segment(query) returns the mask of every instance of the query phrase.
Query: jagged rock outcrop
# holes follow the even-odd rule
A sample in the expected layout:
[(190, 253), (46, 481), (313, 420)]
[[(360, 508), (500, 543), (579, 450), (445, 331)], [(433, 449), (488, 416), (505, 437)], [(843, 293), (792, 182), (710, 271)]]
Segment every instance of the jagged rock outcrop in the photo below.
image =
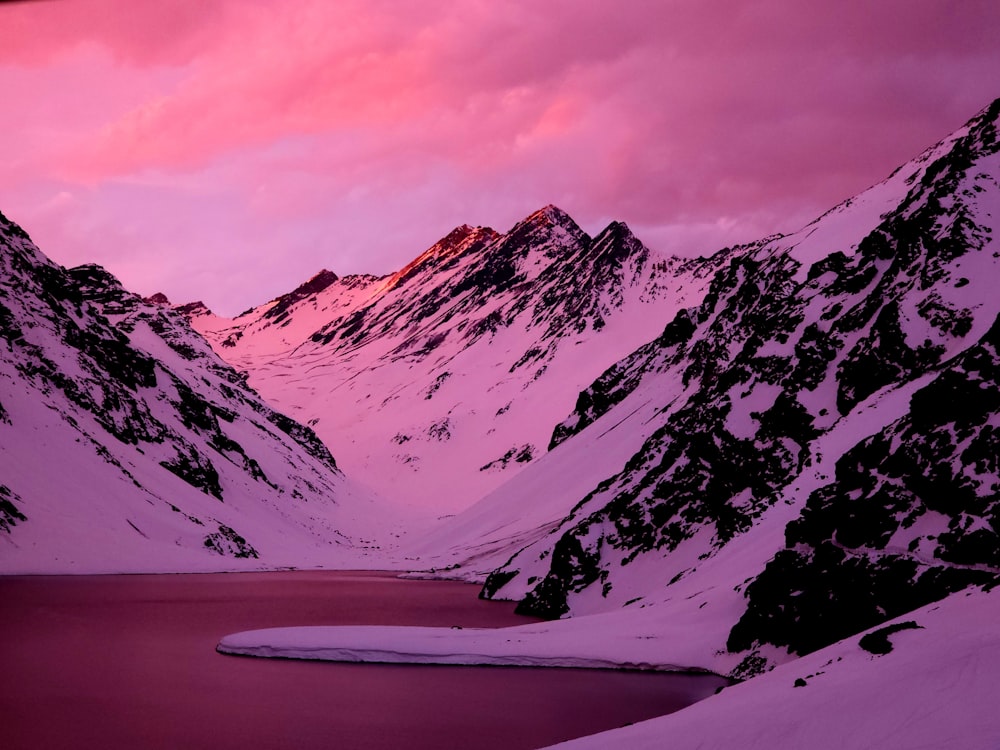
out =
[(738, 652), (769, 643), (802, 655), (973, 585), (996, 586), (1000, 581), (1000, 346), (1000, 316), (986, 334), (913, 395), (907, 415), (851, 448), (837, 461), (835, 480), (811, 494), (801, 515), (786, 528), (786, 545), (747, 588), (748, 608), (731, 632), (728, 646)]

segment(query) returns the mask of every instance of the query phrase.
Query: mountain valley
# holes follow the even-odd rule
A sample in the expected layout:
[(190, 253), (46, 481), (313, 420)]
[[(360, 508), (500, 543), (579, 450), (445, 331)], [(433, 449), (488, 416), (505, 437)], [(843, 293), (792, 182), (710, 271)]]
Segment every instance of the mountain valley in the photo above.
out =
[[(291, 292), (229, 320), (198, 303), (174, 305), (161, 294), (142, 300), (97, 265), (63, 269), (45, 258), (19, 226), (0, 218), (0, 569), (5, 573), (147, 572), (328, 567), (387, 568), (481, 583), (483, 597), (518, 601), (518, 612), (546, 619), (510, 632), (449, 634), (485, 663), (504, 663), (516, 632), (520, 663), (626, 664), (643, 668), (705, 670), (747, 681), (657, 725), (639, 725), (579, 747), (651, 747), (668, 735), (692, 747), (708, 734), (726, 744), (711, 706), (733, 714), (759, 747), (793, 747), (816, 733), (774, 737), (765, 699), (798, 706), (797, 721), (837, 733), (820, 718), (827, 700), (842, 701), (855, 677), (874, 689), (906, 675), (913, 689), (885, 707), (901, 747), (912, 746), (928, 720), (904, 721), (933, 690), (918, 679), (923, 658), (957, 690), (946, 700), (980, 707), (985, 680), (968, 665), (1000, 644), (988, 623), (1000, 610), (1000, 294), (1000, 105), (996, 100), (959, 130), (800, 230), (690, 260), (659, 255), (617, 221), (591, 238), (564, 211), (548, 205), (504, 232), (461, 225), (394, 275), (341, 277), (325, 269)], [(402, 636), (411, 657), (441, 649), (436, 632)], [(977, 748), (1000, 736), (986, 721), (971, 740)], [(266, 635), (246, 649), (281, 653)]]

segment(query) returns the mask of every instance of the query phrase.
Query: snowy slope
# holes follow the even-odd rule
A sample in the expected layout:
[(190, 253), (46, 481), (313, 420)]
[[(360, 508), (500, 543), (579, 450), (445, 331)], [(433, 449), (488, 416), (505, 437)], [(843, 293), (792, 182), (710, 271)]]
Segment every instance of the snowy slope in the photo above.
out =
[(497, 631), (363, 629), (257, 631), (228, 636), (220, 648), (241, 653), (333, 659), (707, 669), (746, 681), (668, 717), (569, 743), (578, 748), (998, 747), (1000, 723), (995, 713), (1000, 526), (1000, 250), (994, 241), (1000, 210), (1000, 99), (960, 130), (864, 193), (791, 236), (773, 238), (716, 257), (707, 295), (672, 318), (658, 336), (609, 368), (578, 396), (576, 410), (555, 429), (550, 452), (409, 549), (439, 574), (480, 581), (486, 574), (485, 595), (521, 599), (520, 610), (562, 619)]
[(795, 750), (806, 748), (849, 750), (901, 750), (930, 749), (992, 750), (1000, 745), (1000, 721), (996, 714), (996, 676), (1000, 671), (1000, 634), (994, 626), (1000, 616), (1000, 593), (956, 592), (940, 602), (920, 608), (862, 636), (851, 637), (718, 694), (677, 713), (555, 746), (567, 750), (623, 750), (696, 749)]
[(579, 391), (618, 358), (658, 335), (665, 320), (704, 293), (707, 262), (662, 258), (645, 248), (622, 223), (613, 223), (592, 239), (564, 213), (551, 205), (529, 216), (503, 235), (487, 228), (459, 227), (396, 274), (384, 278), (336, 276), (325, 271), (295, 291), (231, 320), (218, 319), (200, 307), (188, 309), (192, 323), (234, 367), (250, 372), (250, 383), (272, 403), (315, 428), (348, 474), (369, 484), (382, 494), (441, 512), (462, 509), (511, 478), (548, 449), (553, 425), (570, 412)]
[(341, 565), (364, 558), (374, 527), (374, 499), (345, 479), (327, 449), (310, 430), (268, 407), (245, 383), (245, 378), (221, 361), (180, 315), (125, 291), (114, 278), (95, 265), (66, 270), (46, 260), (20, 228), (0, 217), (0, 571), (6, 573), (212, 570), (279, 565)]

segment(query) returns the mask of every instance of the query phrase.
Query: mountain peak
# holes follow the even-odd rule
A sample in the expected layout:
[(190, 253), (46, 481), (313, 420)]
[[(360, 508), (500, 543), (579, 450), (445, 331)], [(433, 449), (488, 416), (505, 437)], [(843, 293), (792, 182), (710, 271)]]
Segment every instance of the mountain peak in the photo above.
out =
[(336, 274), (326, 269), (322, 269), (315, 275), (292, 291), (277, 298), (272, 306), (264, 313), (263, 318), (280, 319), (290, 307), (307, 298), (318, 294), (326, 289), (339, 279)]
[(76, 286), (76, 291), (82, 299), (102, 304), (113, 303), (122, 304), (133, 295), (125, 290), (120, 281), (102, 266), (95, 264), (83, 264), (66, 270), (66, 277), (73, 280)]
[(171, 304), (167, 295), (161, 292), (157, 292), (150, 296), (143, 298), (143, 301), (150, 304), (169, 306)]
[[(547, 235), (553, 237), (561, 234), (569, 236), (571, 243), (589, 243), (590, 238), (576, 223), (568, 214), (553, 204), (549, 204), (533, 213), (515, 225), (507, 235), (508, 239), (517, 243), (533, 244), (544, 241), (543, 237)], [(562, 240), (559, 245), (566, 244)]]
[(476, 229), (467, 223), (456, 227), (437, 243), (437, 245), (456, 244), (470, 236)]
[(436, 243), (429, 251), (437, 255), (447, 255), (478, 240), (487, 241), (494, 239), (498, 235), (492, 228), (479, 226), (474, 227), (467, 224), (463, 224), (455, 228), (451, 232)]
[(580, 229), (572, 218), (564, 211), (553, 204), (548, 204), (530, 215), (520, 223), (538, 226), (562, 226), (568, 228)]
[(501, 236), (496, 231), (489, 227), (478, 226), (474, 227), (467, 224), (462, 224), (454, 229), (395, 274), (384, 288), (390, 289), (404, 283), (422, 270), (441, 263), (451, 257), (467, 251), (476, 251)]
[(624, 222), (615, 220), (611, 222), (595, 237), (595, 241), (599, 241), (602, 238), (613, 238), (621, 240), (637, 239), (629, 226)]
[(88, 288), (94, 287), (104, 289), (122, 289), (121, 282), (104, 267), (97, 264), (88, 263), (66, 269), (67, 273), (79, 284), (84, 291)]
[(339, 279), (335, 273), (326, 269), (322, 269), (308, 280), (294, 290), (293, 294), (298, 292), (315, 293), (321, 291)]
[(176, 305), (173, 309), (185, 317), (190, 318), (197, 316), (211, 314), (211, 310), (201, 301), (197, 301)]

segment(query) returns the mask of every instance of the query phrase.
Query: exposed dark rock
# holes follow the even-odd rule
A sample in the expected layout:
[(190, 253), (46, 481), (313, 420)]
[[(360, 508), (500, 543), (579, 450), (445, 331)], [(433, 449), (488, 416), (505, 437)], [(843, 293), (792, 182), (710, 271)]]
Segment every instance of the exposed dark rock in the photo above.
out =
[(890, 653), (894, 649), (889, 636), (901, 631), (909, 629), (921, 629), (922, 626), (918, 625), (915, 621), (906, 621), (882, 628), (867, 634), (859, 640), (859, 646), (870, 653), (877, 655), (884, 655)]
[(324, 269), (291, 292), (277, 298), (272, 306), (263, 314), (263, 318), (269, 319), (276, 324), (282, 322), (287, 315), (289, 308), (301, 301), (315, 295), (324, 290), (337, 281), (339, 277), (331, 271)]
[(480, 467), (479, 471), (487, 471), (495, 468), (501, 470), (506, 469), (511, 462), (520, 463), (527, 463), (533, 460), (534, 456), (534, 447), (530, 444), (524, 444), (519, 448), (515, 446), (511, 448), (502, 456)]
[(222, 524), (218, 524), (218, 531), (207, 535), (204, 541), (204, 546), (220, 555), (238, 558), (259, 558), (258, 552), (244, 538), (231, 528)]
[(862, 338), (840, 364), (838, 374), (839, 385), (838, 398), (838, 408), (841, 414), (846, 414), (858, 403), (885, 386), (912, 379), (915, 374), (926, 370), (938, 362), (944, 352), (944, 347), (927, 342), (914, 349), (907, 344), (899, 322), (899, 309), (896, 302), (888, 302), (882, 308), (866, 337)]
[(182, 447), (177, 449), (177, 454), (173, 459), (161, 461), (160, 465), (167, 469), (192, 486), (218, 499), (223, 500), (222, 489), (220, 484), (218, 471), (209, 459), (201, 454), (193, 446), (187, 445), (186, 450)]
[(568, 613), (567, 594), (569, 590), (579, 590), (601, 579), (600, 556), (599, 551), (585, 546), (580, 537), (569, 535), (563, 535), (553, 548), (550, 573), (514, 608), (516, 613), (554, 619)]
[(196, 301), (194, 302), (186, 303), (175, 306), (174, 310), (178, 313), (188, 318), (202, 314), (208, 314), (210, 311), (202, 301)]
[(15, 504), (15, 502), (21, 502), (20, 497), (5, 485), (0, 485), (0, 530), (5, 531), (9, 534), (12, 528), (19, 523), (27, 520), (26, 516), (21, 512)]
[(972, 585), (1000, 584), (1000, 431), (993, 424), (1000, 413), (1000, 317), (987, 334), (912, 398), (908, 415), (881, 432), (857, 444), (837, 462), (835, 481), (811, 494), (800, 518), (787, 525), (786, 546), (747, 588), (748, 609), (730, 634), (729, 648), (738, 652), (763, 642), (786, 647), (799, 654), (812, 651)]
[(311, 428), (301, 424), (278, 412), (269, 410), (266, 416), (270, 422), (304, 448), (307, 453), (320, 461), (332, 471), (339, 471), (334, 458), (324, 443), (319, 439)]

